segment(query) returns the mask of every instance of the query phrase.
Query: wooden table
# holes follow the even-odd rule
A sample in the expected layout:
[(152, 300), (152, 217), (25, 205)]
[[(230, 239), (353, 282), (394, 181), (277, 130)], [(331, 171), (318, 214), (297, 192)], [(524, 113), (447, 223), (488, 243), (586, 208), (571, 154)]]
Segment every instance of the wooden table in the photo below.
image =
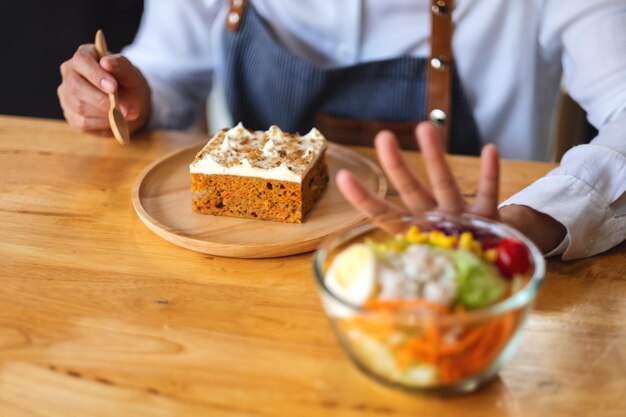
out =
[[(0, 117), (0, 406), (0, 416), (326, 416), (626, 416), (626, 261), (624, 244), (601, 256), (574, 262), (550, 261), (548, 276), (517, 352), (495, 381), (475, 394), (452, 397), (419, 396), (395, 391), (373, 382), (358, 372), (339, 349), (321, 308), (311, 274), (311, 254), (264, 260), (245, 260), (218, 258), (184, 250), (158, 238), (137, 219), (130, 202), (130, 189), (138, 173), (152, 160), (199, 138), (189, 134), (156, 131), (139, 136), (130, 147), (121, 147), (115, 141), (78, 133), (64, 123), (22, 118)], [(503, 191), (506, 197), (551, 169), (549, 164), (505, 161)], [(458, 157), (451, 160), (464, 190), (471, 192), (476, 186), (477, 160)], [(407, 154), (419, 166), (416, 154)]]

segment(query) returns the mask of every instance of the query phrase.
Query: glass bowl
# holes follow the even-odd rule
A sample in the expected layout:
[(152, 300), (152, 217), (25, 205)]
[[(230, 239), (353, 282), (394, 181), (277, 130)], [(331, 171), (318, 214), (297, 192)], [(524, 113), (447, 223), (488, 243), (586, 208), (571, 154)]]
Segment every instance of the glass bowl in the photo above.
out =
[[(367, 375), (384, 384), (413, 391), (437, 394), (467, 392), (474, 390), (495, 375), (512, 354), (524, 322), (533, 304), (536, 294), (545, 274), (545, 262), (539, 249), (520, 232), (504, 224), (471, 215), (451, 215), (429, 212), (422, 215), (360, 226), (327, 241), (315, 252), (313, 264), (315, 278), (324, 310), (342, 348), (358, 368)], [(528, 250), (530, 269), (519, 279), (518, 287), (505, 298), (487, 307), (469, 310), (457, 309), (443, 313), (408, 302), (399, 309), (372, 309), (352, 304), (335, 294), (325, 283), (326, 274), (335, 256), (351, 244), (367, 241), (384, 242), (408, 230), (415, 225), (422, 231), (440, 230), (449, 235), (471, 230), (478, 241), (514, 238), (523, 243)]]

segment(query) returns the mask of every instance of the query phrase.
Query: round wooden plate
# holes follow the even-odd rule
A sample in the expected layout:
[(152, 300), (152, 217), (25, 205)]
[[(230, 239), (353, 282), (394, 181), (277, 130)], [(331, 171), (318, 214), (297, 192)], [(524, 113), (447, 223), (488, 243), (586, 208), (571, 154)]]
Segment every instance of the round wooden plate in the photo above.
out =
[(136, 212), (143, 223), (160, 237), (181, 247), (212, 255), (243, 258), (262, 258), (292, 255), (314, 250), (328, 236), (346, 231), (364, 220), (364, 216), (357, 212), (341, 195), (334, 182), (335, 173), (341, 168), (349, 169), (371, 191), (383, 197), (387, 190), (387, 181), (378, 166), (352, 150), (330, 143), (326, 153), (330, 177), (328, 187), (301, 224), (283, 223), (197, 214), (191, 210), (191, 199), (189, 165), (205, 143), (198, 143), (173, 153), (153, 163), (142, 172), (135, 183), (132, 192), (132, 201)]

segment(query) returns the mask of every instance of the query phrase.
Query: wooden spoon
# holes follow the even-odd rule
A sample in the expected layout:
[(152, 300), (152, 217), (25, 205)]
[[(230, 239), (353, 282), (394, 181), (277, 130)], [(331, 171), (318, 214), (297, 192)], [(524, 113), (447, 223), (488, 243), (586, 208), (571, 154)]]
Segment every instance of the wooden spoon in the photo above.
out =
[[(125, 145), (130, 143), (130, 137), (127, 123), (119, 107), (119, 98), (117, 92), (109, 94), (110, 105), (108, 117), (111, 128), (115, 137), (120, 144)], [(98, 30), (95, 39), (95, 46), (99, 59), (108, 55), (108, 50), (104, 34), (102, 30)]]

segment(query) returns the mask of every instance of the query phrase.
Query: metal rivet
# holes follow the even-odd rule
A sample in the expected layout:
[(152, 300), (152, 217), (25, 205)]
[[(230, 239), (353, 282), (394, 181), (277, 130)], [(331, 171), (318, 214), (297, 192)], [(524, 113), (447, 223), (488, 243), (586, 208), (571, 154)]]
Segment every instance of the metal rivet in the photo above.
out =
[(445, 69), (448, 65), (448, 62), (446, 58), (442, 56), (437, 57), (431, 58), (430, 63), (431, 67), (437, 70), (441, 70)]
[(438, 0), (431, 8), (433, 12), (434, 13), (438, 15), (446, 15), (448, 12), (448, 7), (445, 1), (441, 0)]
[(430, 112), (429, 116), (430, 120), (435, 123), (439, 125), (443, 124), (445, 121), (447, 116), (445, 112), (439, 109), (434, 109)]
[(238, 13), (236, 12), (230, 12), (228, 15), (228, 23), (232, 25), (235, 25), (239, 23), (240, 19), (240, 17)]

